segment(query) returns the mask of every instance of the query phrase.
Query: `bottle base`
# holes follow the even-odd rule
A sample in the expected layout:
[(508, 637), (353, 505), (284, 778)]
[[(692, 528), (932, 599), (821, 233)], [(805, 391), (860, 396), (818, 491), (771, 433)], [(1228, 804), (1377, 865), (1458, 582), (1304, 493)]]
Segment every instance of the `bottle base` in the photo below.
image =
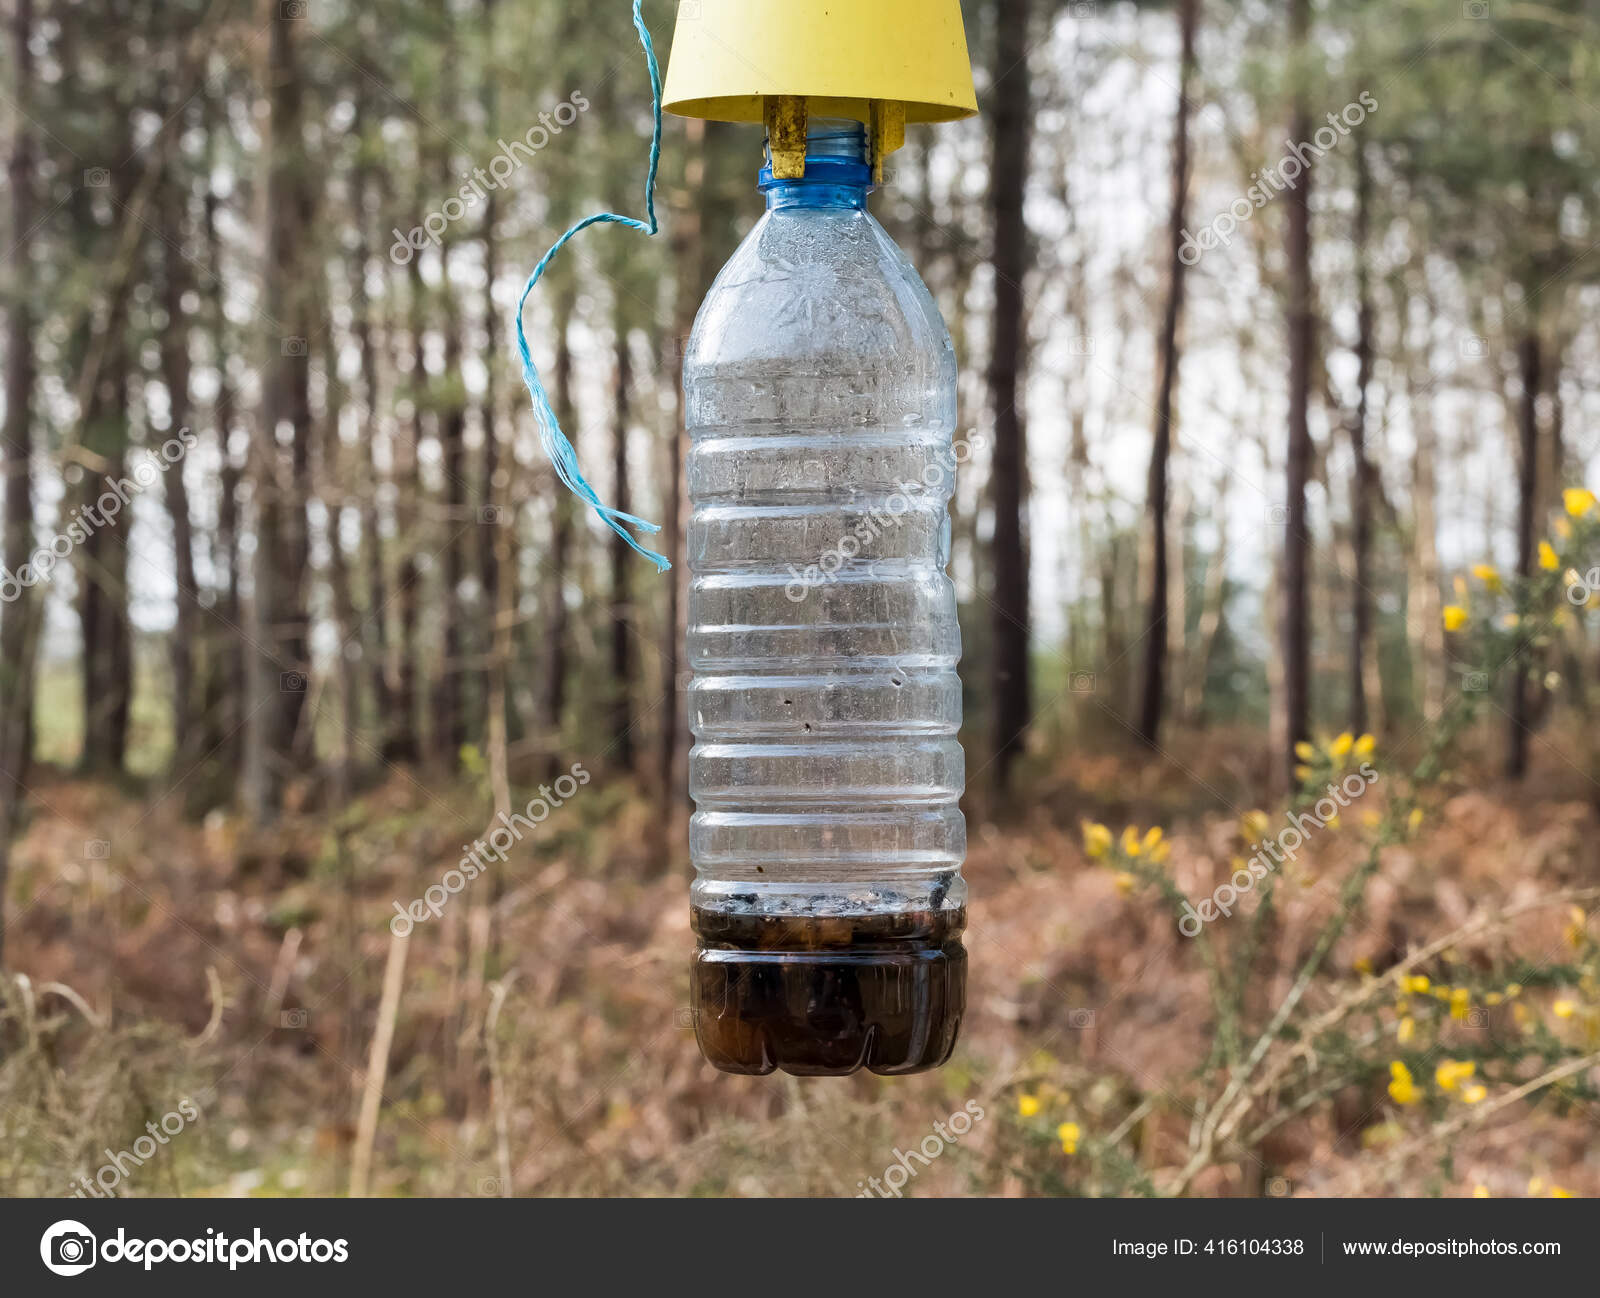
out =
[(843, 1076), (864, 1068), (885, 1076), (927, 1071), (945, 1063), (953, 1052), (965, 1006), (966, 954), (960, 939), (965, 909), (825, 917), (733, 913), (695, 908), (692, 921), (700, 940), (692, 967), (691, 994), (697, 1038), (704, 1058), (722, 1072), (761, 1076), (779, 1070), (800, 1076)]

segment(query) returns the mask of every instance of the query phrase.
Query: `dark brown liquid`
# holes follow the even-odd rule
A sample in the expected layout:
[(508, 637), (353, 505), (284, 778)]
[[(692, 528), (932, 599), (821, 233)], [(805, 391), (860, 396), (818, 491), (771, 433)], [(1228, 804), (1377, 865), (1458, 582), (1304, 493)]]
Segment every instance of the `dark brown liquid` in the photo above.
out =
[(965, 908), (847, 916), (762, 915), (692, 908), (692, 924), (700, 940), (691, 976), (694, 1019), (701, 1052), (718, 1070), (762, 1076), (778, 1068), (795, 1075), (846, 1075), (864, 1067), (878, 1074), (906, 1074), (939, 1067), (953, 1050), (965, 1006), (966, 954), (960, 938), (965, 925)]

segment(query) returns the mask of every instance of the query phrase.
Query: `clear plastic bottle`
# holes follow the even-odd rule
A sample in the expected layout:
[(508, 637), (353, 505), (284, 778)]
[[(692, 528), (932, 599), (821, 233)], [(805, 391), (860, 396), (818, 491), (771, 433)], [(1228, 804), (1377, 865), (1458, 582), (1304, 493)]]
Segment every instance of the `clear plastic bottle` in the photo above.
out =
[(698, 939), (691, 986), (701, 1051), (720, 1070), (743, 1073), (908, 1073), (939, 1066), (951, 1053), (965, 1005), (963, 755), (960, 743), (959, 627), (948, 566), (957, 374), (951, 340), (926, 286), (865, 205), (871, 182), (863, 127), (851, 121), (812, 121), (803, 180), (760, 175), (768, 210), (717, 277), (698, 315), (685, 360), (690, 490), (688, 650), (691, 667), (693, 922)]

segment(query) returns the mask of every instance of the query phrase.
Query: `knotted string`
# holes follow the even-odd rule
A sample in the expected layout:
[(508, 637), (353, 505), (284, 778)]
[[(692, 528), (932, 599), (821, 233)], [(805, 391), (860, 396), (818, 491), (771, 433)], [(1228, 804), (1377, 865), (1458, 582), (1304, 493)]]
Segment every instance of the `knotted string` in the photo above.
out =
[(642, 0), (633, 0), (632, 19), (645, 54), (652, 92), (653, 128), (644, 194), (646, 221), (608, 211), (592, 214), (573, 224), (558, 238), (535, 266), (518, 301), (515, 324), (515, 335), (524, 380), (531, 397), (539, 427), (541, 445), (567, 488), (585, 501), (632, 549), (656, 565), (657, 571), (666, 571), (671, 565), (666, 557), (640, 545), (628, 528), (651, 534), (660, 530), (658, 525), (604, 504), (582, 474), (574, 448), (562, 430), (531, 354), (523, 323), (523, 310), (527, 299), (552, 260), (573, 237), (588, 226), (614, 222), (653, 237), (659, 230), (654, 205), (654, 190), (659, 164), (662, 123), (661, 77), (650, 34), (642, 18)]

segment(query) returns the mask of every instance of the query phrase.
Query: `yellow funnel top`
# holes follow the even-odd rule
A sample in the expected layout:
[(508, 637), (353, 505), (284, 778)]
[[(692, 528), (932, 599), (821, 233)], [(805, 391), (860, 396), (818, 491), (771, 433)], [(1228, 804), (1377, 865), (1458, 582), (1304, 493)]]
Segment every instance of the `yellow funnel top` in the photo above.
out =
[(875, 162), (902, 142), (904, 122), (947, 122), (975, 114), (977, 107), (959, 0), (680, 0), (664, 92), (664, 108), (677, 115), (735, 122), (766, 122), (772, 139), (775, 175), (802, 175), (806, 117), (851, 117), (871, 126)]

